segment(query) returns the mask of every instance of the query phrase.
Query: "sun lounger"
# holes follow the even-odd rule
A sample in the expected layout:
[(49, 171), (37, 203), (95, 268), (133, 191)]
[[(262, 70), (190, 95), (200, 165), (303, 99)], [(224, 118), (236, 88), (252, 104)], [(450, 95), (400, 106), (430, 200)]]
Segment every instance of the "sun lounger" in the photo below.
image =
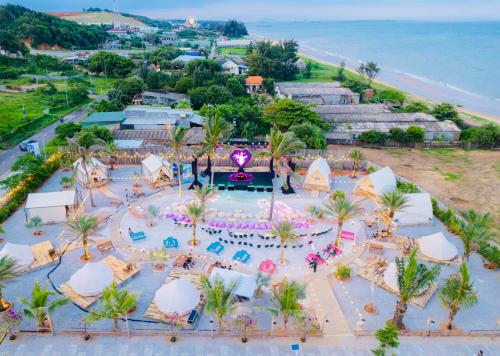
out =
[(129, 233), (130, 237), (134, 242), (146, 239), (146, 236), (144, 232), (142, 231), (138, 232), (131, 232)]
[(241, 262), (245, 264), (247, 263), (251, 256), (246, 250), (239, 250), (238, 253), (237, 251), (233, 257), (233, 260)]
[(167, 237), (167, 238), (163, 240), (163, 244), (165, 248), (178, 248), (179, 246), (178, 240), (172, 237)]
[(210, 244), (207, 249), (208, 252), (212, 252), (218, 255), (224, 250), (224, 246), (219, 242), (217, 241)]

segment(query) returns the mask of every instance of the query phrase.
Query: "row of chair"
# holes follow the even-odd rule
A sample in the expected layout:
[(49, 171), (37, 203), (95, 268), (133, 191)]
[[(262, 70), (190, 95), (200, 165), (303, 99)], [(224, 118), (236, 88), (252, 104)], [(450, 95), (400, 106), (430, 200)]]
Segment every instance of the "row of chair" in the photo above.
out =
[[(219, 237), (219, 241), (222, 243), (234, 245), (241, 245), (245, 246), (254, 247), (254, 244), (249, 242), (239, 241), (227, 240), (220, 238)], [(272, 248), (276, 247), (277, 248), (281, 248), (280, 244), (269, 244), (263, 245), (265, 244), (255, 244), (256, 249), (257, 248)], [(289, 247), (294, 248), (301, 248), (305, 245), (303, 244), (299, 244), (301, 245), (292, 245)], [(284, 248), (288, 248), (288, 245), (284, 245)]]
[(210, 235), (214, 235), (221, 234), (222, 232), (222, 230), (218, 229), (208, 228), (202, 227), (202, 231), (204, 231), (210, 234)]
[(230, 237), (239, 238), (246, 238), (253, 237), (254, 235), (253, 233), (249, 234), (234, 234), (232, 231), (228, 230), (228, 234)]
[(329, 229), (321, 232), (315, 233), (311, 233), (311, 236), (314, 237), (320, 236), (328, 233), (332, 231), (333, 228), (331, 228)]

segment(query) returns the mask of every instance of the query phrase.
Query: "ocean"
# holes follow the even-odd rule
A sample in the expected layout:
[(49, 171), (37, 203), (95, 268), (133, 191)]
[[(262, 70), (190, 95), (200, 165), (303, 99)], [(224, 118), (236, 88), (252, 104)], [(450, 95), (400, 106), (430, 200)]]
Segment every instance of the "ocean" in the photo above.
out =
[(500, 22), (427, 22), (405, 21), (355, 21), (309, 22), (269, 22), (247, 23), (248, 30), (253, 35), (277, 40), (286, 39), (294, 39), (298, 41), (303, 53), (322, 60), (334, 63), (345, 61), (349, 67), (354, 68), (362, 61), (375, 61), (381, 69), (380, 79), (410, 92), (437, 100), (452, 102), (478, 112), (500, 117)]

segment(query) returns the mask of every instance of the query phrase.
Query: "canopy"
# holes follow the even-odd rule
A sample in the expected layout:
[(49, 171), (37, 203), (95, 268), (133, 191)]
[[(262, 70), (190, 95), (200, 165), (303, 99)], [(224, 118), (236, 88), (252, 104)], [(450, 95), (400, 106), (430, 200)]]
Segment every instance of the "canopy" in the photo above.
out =
[(34, 260), (32, 252), (31, 246), (22, 244), (15, 244), (7, 242), (3, 248), (0, 252), (0, 257), (8, 256), (15, 259), (17, 263), (21, 268), (29, 266)]
[(151, 154), (143, 160), (142, 159), (142, 164), (143, 174), (153, 182), (158, 180), (160, 177), (160, 173), (162, 172), (170, 178), (173, 178), (173, 173), (171, 164), (167, 160), (163, 160), (161, 157)]
[(180, 278), (172, 281), (161, 286), (161, 288), (156, 291), (153, 301), (162, 312), (167, 314), (176, 313), (183, 315), (192, 311), (199, 304), (200, 298), (200, 291), (190, 282), (185, 277), (180, 277)]
[(108, 176), (108, 170), (107, 166), (100, 161), (94, 157), (90, 157), (85, 161), (86, 165), (87, 175), (83, 166), (83, 160), (84, 159), (80, 158), (74, 162), (73, 167), (75, 174), (75, 178), (81, 185), (88, 186), (88, 177), (92, 178), (95, 184), (107, 180)]
[(417, 241), (420, 251), (423, 255), (432, 259), (440, 261), (449, 261), (454, 259), (458, 255), (458, 251), (455, 245), (447, 240), (445, 236), (441, 232), (421, 237)]
[(432, 223), (433, 219), (433, 211), (431, 199), (430, 195), (427, 193), (413, 193), (411, 194), (405, 194), (406, 199), (408, 200), (407, 207), (395, 213), (394, 220), (397, 224), (402, 226), (415, 225), (428, 224)]
[(111, 285), (113, 281), (113, 272), (109, 266), (101, 262), (94, 263), (90, 262), (73, 274), (68, 283), (71, 288), (78, 294), (85, 297), (99, 295), (103, 290)]
[(234, 293), (235, 295), (249, 299), (253, 297), (255, 290), (257, 286), (257, 282), (256, 276), (246, 274), (227, 269), (214, 268), (211, 273), (209, 279), (212, 283), (217, 275), (223, 282), (226, 287), (233, 281), (237, 283)]
[(387, 268), (384, 273), (383, 280), (386, 285), (392, 290), (395, 292), (399, 293), (399, 288), (397, 274), (397, 266), (395, 262), (390, 262)]
[(386, 167), (379, 170), (360, 179), (355, 186), (355, 190), (363, 192), (375, 197), (394, 190), (396, 187), (396, 178), (393, 172), (390, 167)]
[(76, 201), (76, 190), (70, 190), (66, 191), (51, 192), (41, 193), (30, 193), (28, 196), (25, 208), (28, 209), (38, 208), (42, 208), (64, 206), (71, 206), (75, 205)]
[(320, 157), (312, 162), (308, 170), (305, 178), (303, 184), (303, 189), (318, 191), (330, 191), (330, 176), (331, 172), (327, 161), (324, 158)]

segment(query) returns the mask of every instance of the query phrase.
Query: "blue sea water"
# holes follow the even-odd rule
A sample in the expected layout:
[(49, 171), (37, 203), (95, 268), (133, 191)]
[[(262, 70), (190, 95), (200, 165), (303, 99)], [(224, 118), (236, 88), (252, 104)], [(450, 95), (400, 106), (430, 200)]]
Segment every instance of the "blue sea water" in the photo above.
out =
[(250, 34), (273, 39), (296, 39), (302, 46), (345, 57), (347, 61), (376, 61), (383, 71), (401, 72), (423, 81), (436, 82), (465, 92), (478, 94), (490, 98), (500, 100), (500, 22), (424, 22), (402, 21), (345, 21), (319, 22), (269, 22), (247, 23)]

